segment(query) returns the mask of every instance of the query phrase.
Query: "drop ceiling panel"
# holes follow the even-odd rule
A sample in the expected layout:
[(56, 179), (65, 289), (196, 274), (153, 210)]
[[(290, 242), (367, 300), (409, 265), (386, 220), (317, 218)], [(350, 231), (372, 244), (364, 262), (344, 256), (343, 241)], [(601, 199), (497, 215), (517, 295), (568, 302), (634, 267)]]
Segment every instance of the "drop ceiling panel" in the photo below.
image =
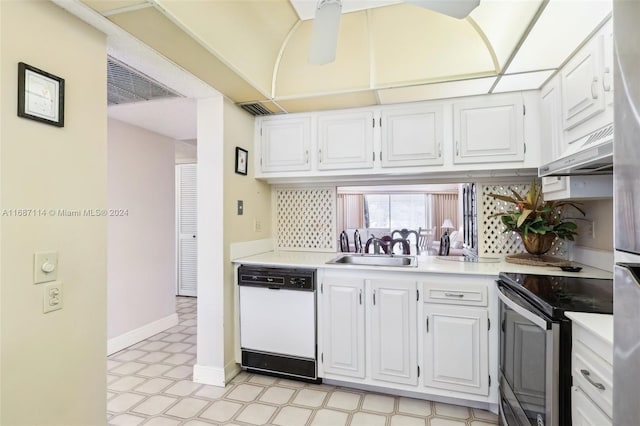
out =
[(378, 104), (373, 91), (363, 91), (365, 92), (349, 93), (339, 95), (325, 96), (311, 98), (284, 100), (277, 102), (288, 112), (298, 112), (313, 111), (348, 108), (364, 107)]
[(496, 72), (491, 52), (478, 32), (468, 21), (455, 19), (409, 4), (400, 4), (371, 10), (371, 31), (374, 54), (375, 87), (394, 85), (412, 82), (429, 82), (481, 75)]
[(101, 13), (107, 13), (111, 11), (117, 10), (124, 9), (137, 6), (142, 6), (146, 5), (150, 6), (149, 2), (145, 0), (81, 0), (86, 4), (95, 10)]
[(253, 84), (266, 93), (270, 92), (274, 68), (279, 51), (289, 32), (298, 21), (298, 17), (288, 0), (252, 1), (218, 1), (210, 2), (163, 0), (156, 0), (164, 12), (182, 28), (232, 68), (237, 70)]
[(110, 16), (110, 20), (170, 60), (226, 95), (235, 102), (245, 102), (266, 97), (267, 95), (260, 92), (240, 77), (236, 73), (160, 13), (153, 8), (147, 8), (131, 12)]
[[(342, 13), (347, 13), (376, 7), (380, 7), (392, 4), (396, 4), (401, 2), (401, 0), (342, 0)], [(319, 0), (290, 0), (293, 6), (301, 20), (313, 19), (315, 15), (315, 11)]]
[(349, 91), (365, 90), (370, 88), (369, 66), (370, 61), (369, 56), (366, 15), (364, 11), (342, 15), (335, 62), (323, 65), (310, 64), (308, 60), (313, 21), (302, 21), (290, 38), (284, 50), (277, 70), (274, 95), (276, 99), (289, 96), (306, 97), (313, 94), (331, 94)]
[(556, 70), (546, 70), (548, 71), (543, 71), (502, 76), (494, 89), (491, 93), (496, 93), (525, 90), (536, 90), (540, 88), (555, 71)]
[(506, 71), (512, 73), (557, 68), (570, 56), (581, 43), (598, 25), (604, 21), (611, 12), (612, 8), (612, 0), (568, 1), (557, 0), (550, 1), (539, 19)]
[(485, 78), (430, 84), (381, 90), (378, 91), (378, 96), (381, 104), (390, 104), (457, 97), (476, 95), (487, 94), (495, 81), (497, 77), (489, 77)]
[(477, 8), (471, 13), (470, 17), (476, 23), (487, 39), (496, 56), (500, 69), (504, 66), (531, 21), (542, 4), (542, 0), (515, 1), (493, 0), (483, 0)]

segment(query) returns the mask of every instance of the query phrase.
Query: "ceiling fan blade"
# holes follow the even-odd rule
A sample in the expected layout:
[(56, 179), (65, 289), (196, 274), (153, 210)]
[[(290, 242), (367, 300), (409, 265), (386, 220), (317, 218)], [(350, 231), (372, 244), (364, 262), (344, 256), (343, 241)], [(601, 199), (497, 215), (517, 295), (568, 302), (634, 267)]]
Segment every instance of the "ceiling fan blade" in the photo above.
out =
[(479, 5), (480, 0), (405, 0), (406, 2), (434, 11), (459, 19), (465, 18), (467, 16)]
[(320, 0), (317, 7), (313, 27), (309, 60), (313, 64), (325, 64), (335, 61), (337, 43), (342, 6), (341, 0)]

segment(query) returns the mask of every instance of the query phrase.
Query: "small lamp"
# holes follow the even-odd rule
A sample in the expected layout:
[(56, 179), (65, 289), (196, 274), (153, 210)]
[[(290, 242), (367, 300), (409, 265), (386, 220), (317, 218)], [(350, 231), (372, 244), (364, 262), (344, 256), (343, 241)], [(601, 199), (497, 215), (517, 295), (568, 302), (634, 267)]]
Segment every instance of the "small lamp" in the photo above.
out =
[(439, 256), (449, 256), (450, 242), (448, 230), (454, 227), (450, 219), (445, 219), (440, 229), (444, 229), (444, 232), (441, 237), (440, 243)]
[(441, 229), (443, 229), (445, 230), (445, 234), (448, 234), (448, 229), (451, 229), (455, 227), (450, 219), (445, 219), (441, 227)]

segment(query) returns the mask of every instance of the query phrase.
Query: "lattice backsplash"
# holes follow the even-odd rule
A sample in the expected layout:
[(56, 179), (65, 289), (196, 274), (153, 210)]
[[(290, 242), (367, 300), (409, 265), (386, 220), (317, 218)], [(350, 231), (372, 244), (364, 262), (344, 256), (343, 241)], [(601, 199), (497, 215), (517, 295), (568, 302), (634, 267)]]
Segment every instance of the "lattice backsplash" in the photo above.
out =
[(275, 198), (277, 225), (277, 249), (290, 249), (316, 251), (336, 251), (336, 193), (335, 188), (326, 188), (297, 189), (279, 188), (275, 190)]
[[(478, 188), (479, 210), (478, 208), (479, 250), (479, 256), (502, 255), (520, 253), (524, 253), (525, 251), (522, 241), (519, 235), (514, 232), (502, 233), (505, 228), (499, 217), (488, 218), (489, 215), (513, 208), (512, 204), (499, 200), (495, 199), (489, 196), (490, 193), (506, 195), (512, 195), (511, 188), (520, 194), (524, 194), (530, 189), (530, 184), (526, 184), (508, 184), (504, 185), (494, 184), (483, 184)], [(567, 245), (565, 241), (556, 238), (548, 255), (567, 258)]]

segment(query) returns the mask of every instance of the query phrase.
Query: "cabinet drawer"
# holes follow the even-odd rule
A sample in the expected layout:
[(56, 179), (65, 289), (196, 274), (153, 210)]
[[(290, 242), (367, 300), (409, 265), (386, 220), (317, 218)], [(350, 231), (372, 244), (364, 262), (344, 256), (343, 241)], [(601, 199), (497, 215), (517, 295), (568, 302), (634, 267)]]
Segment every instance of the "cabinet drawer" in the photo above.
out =
[(424, 302), (429, 303), (438, 303), (462, 305), (487, 306), (487, 286), (470, 284), (450, 284), (424, 283)]
[(612, 418), (612, 365), (591, 349), (580, 342), (574, 340), (572, 352), (572, 373), (574, 385), (580, 387), (585, 394), (606, 414)]
[(582, 390), (582, 389), (574, 386), (572, 389), (572, 426), (612, 426), (612, 422), (611, 418), (606, 416)]

